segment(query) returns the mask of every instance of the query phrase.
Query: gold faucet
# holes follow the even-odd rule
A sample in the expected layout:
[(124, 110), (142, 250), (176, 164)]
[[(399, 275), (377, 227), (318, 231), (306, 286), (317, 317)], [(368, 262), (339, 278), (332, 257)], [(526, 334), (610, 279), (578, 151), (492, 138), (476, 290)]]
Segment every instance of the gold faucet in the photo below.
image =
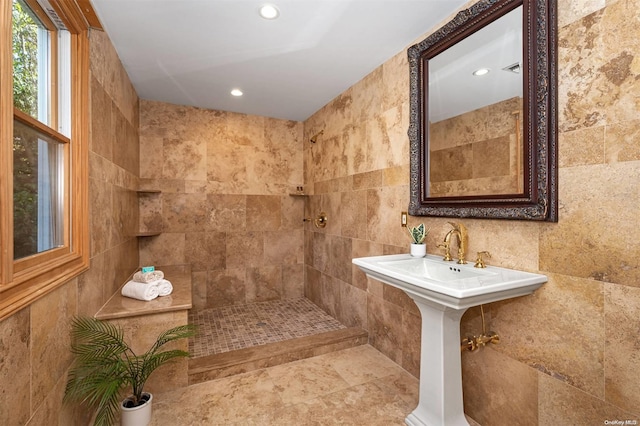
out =
[(445, 261), (452, 261), (453, 259), (450, 252), (451, 243), (450, 242), (451, 236), (454, 231), (452, 228), (445, 236), (444, 240), (442, 244), (438, 244), (437, 247), (444, 248), (445, 250), (445, 255), (443, 259)]
[[(458, 264), (466, 264), (466, 252), (468, 241), (468, 235), (466, 227), (462, 223), (458, 223), (448, 222), (454, 228), (449, 231), (445, 237), (445, 245), (451, 244), (450, 243), (451, 236), (455, 235), (457, 237), (458, 245)], [(447, 249), (447, 254), (449, 251)]]

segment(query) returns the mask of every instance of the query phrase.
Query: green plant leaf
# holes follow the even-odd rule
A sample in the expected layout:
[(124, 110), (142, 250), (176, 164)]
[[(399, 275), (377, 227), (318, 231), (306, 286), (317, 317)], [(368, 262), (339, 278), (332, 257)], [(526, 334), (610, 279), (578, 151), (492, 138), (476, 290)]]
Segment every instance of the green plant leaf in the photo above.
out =
[(417, 226), (412, 228), (413, 227), (407, 227), (409, 233), (414, 244), (422, 244), (424, 241), (430, 230), (425, 228), (425, 225), (422, 223)]
[(75, 317), (71, 324), (71, 350), (75, 357), (69, 372), (63, 400), (67, 402), (78, 402), (97, 410), (95, 425), (109, 425), (115, 422), (124, 389), (131, 388), (137, 401), (141, 398), (144, 385), (151, 373), (164, 364), (175, 358), (189, 356), (188, 352), (180, 350), (159, 351), (167, 343), (195, 335), (195, 327), (191, 325), (179, 326), (161, 333), (148, 351), (142, 355), (137, 355), (124, 340), (124, 330), (111, 323), (87, 317)]

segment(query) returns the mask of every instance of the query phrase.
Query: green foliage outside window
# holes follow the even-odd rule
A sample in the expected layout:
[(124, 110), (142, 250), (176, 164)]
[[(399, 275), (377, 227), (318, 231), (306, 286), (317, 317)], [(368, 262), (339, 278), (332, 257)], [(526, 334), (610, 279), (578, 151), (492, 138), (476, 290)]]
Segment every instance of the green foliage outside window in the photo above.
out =
[[(37, 136), (32, 132), (21, 131), (15, 127), (13, 142), (14, 159), (13, 163), (14, 189), (14, 258), (16, 259), (37, 253), (37, 243), (38, 225), (37, 221), (38, 199), (38, 178), (37, 174), (38, 166), (38, 147)], [(13, 0), (12, 24), (13, 32), (13, 92), (14, 106), (30, 116), (37, 117), (38, 93), (38, 25), (31, 15), (29, 9), (20, 2)]]
[(37, 38), (38, 26), (32, 17), (28, 8), (25, 8), (20, 2), (13, 0), (13, 10), (12, 14), (13, 28), (13, 91), (14, 106), (29, 115), (37, 118), (38, 86), (38, 42)]

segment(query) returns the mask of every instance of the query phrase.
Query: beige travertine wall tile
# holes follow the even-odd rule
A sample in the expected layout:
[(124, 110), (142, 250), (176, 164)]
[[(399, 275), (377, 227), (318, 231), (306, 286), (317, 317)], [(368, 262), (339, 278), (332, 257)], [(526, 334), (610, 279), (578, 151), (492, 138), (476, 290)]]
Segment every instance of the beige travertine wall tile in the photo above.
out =
[(637, 225), (637, 209), (640, 204), (640, 190), (637, 183), (640, 178), (640, 171), (637, 162), (625, 162), (606, 165), (583, 166), (561, 169), (559, 178), (564, 184), (560, 186), (560, 212), (562, 219), (558, 224), (544, 228), (541, 233), (540, 246), (540, 266), (542, 270), (561, 273), (578, 277), (589, 277), (602, 281), (638, 286), (640, 274), (640, 259), (634, 245), (640, 238), (640, 229)]
[[(363, 123), (357, 123), (348, 125), (343, 128), (342, 135), (342, 140), (345, 147), (344, 153), (346, 157), (346, 171), (348, 175), (353, 175), (357, 173), (361, 173), (366, 171), (366, 158), (367, 154), (365, 140), (366, 142), (366, 129)], [(307, 165), (304, 166), (307, 167), (314, 169)]]
[[(13, 386), (3, 386), (0, 392), (0, 419), (3, 424), (24, 424), (30, 418), (31, 402), (31, 395), (30, 386), (31, 382), (30, 355), (32, 344), (30, 324), (30, 308), (26, 308), (0, 322), (0, 348), (2, 348), (2, 357), (0, 357), (0, 378), (3, 384), (13, 384)], [(34, 405), (39, 403), (34, 401)]]
[(282, 294), (283, 298), (299, 298), (304, 297), (304, 264), (301, 262), (296, 264), (282, 265)]
[(640, 327), (640, 288), (609, 284), (605, 284), (605, 324), (606, 330), (605, 341), (605, 398), (607, 402), (623, 409), (640, 417), (640, 396), (637, 391), (638, 375), (640, 368), (640, 358), (638, 354), (638, 342), (637, 338)]
[(191, 280), (192, 278), (192, 305), (193, 309), (204, 309), (207, 305), (207, 271), (192, 271)]
[(237, 268), (233, 269), (227, 268), (223, 270), (211, 271), (207, 272), (206, 291), (206, 307), (219, 307), (238, 303), (238, 300), (246, 301), (247, 290), (246, 289), (246, 273), (244, 268)]
[(383, 169), (383, 180), (382, 182), (384, 186), (388, 186), (405, 185), (407, 181), (407, 177), (410, 175), (409, 168), (409, 164)]
[(347, 237), (365, 239), (367, 236), (367, 224), (366, 201), (367, 192), (363, 190), (359, 191), (342, 192), (341, 195), (340, 209), (341, 235)]
[(408, 57), (405, 51), (401, 51), (384, 63), (382, 67), (383, 90), (382, 111), (386, 111), (394, 107), (398, 107), (404, 103), (406, 99), (406, 92), (409, 85), (409, 74), (407, 71), (409, 66)]
[(612, 163), (626, 161), (635, 161), (640, 160), (640, 145), (638, 141), (640, 137), (640, 120), (634, 120), (629, 122), (617, 123), (606, 127), (606, 136), (604, 140), (605, 146), (605, 157), (607, 162)]
[(34, 401), (43, 401), (49, 393), (55, 389), (56, 382), (66, 374), (66, 370), (71, 364), (72, 356), (69, 350), (70, 344), (70, 318), (77, 312), (77, 287), (74, 279), (70, 284), (57, 289), (46, 297), (35, 302), (31, 307), (31, 370), (32, 378), (31, 389)]
[(399, 227), (399, 213), (407, 207), (409, 195), (408, 186), (397, 186), (395, 187), (384, 187), (367, 191), (367, 223), (368, 227), (367, 234), (369, 238), (376, 242), (394, 245), (407, 245), (406, 231)]
[[(101, 31), (90, 31), (90, 47), (89, 51), (90, 69), (92, 75), (104, 89), (107, 94), (113, 101), (116, 107), (129, 123), (137, 123), (138, 117), (138, 97), (136, 92), (131, 83), (107, 34)], [(112, 126), (111, 131), (115, 131)]]
[(239, 268), (247, 266), (253, 267), (262, 265), (264, 257), (264, 232), (235, 232), (227, 234), (226, 243), (226, 250), (227, 254), (226, 261), (227, 268)]
[(264, 259), (266, 264), (303, 264), (303, 230), (296, 230), (294, 231), (286, 231), (264, 232)]
[(581, 19), (588, 15), (601, 9), (608, 3), (612, 1), (602, 0), (573, 0), (575, 1), (558, 2), (558, 26), (561, 28), (565, 26)]
[(331, 239), (326, 234), (318, 233), (311, 233), (310, 256), (306, 262), (322, 273), (323, 272), (328, 273), (329, 269), (330, 243)]
[(162, 201), (163, 232), (193, 232), (205, 230), (210, 220), (209, 210), (207, 204), (207, 195), (199, 193), (191, 194), (180, 193), (170, 194), (163, 194)]
[(304, 294), (306, 298), (307, 298), (316, 304), (316, 305), (321, 306), (322, 299), (321, 288), (321, 280), (322, 274), (318, 270), (307, 264), (305, 264)]
[(282, 281), (282, 270), (280, 266), (262, 266), (247, 269), (246, 290), (246, 302), (259, 302), (271, 300), (278, 300), (283, 298)]
[(209, 222), (206, 229), (217, 231), (225, 232), (229, 230), (246, 230), (246, 196), (238, 195), (226, 195), (209, 194), (207, 197), (207, 209), (209, 217)]
[(112, 130), (112, 101), (98, 81), (92, 74), (91, 83), (91, 110), (96, 113), (92, 116), (91, 125), (90, 150), (107, 160), (111, 161), (113, 157), (113, 143), (114, 133)]
[(198, 231), (194, 232), (189, 232), (185, 234), (185, 258), (191, 266), (192, 271), (206, 271), (210, 269), (215, 270), (224, 269), (226, 265), (226, 233), (222, 232), (207, 232)]
[[(382, 245), (365, 240), (357, 239), (352, 240), (352, 257), (354, 258), (381, 255), (383, 254)], [(364, 272), (363, 272), (356, 266), (352, 264), (352, 274), (351, 283), (359, 289), (366, 290), (368, 286), (368, 280)]]
[[(161, 333), (171, 328), (183, 325), (188, 323), (186, 311), (180, 311), (110, 320), (110, 322), (124, 330), (124, 336), (134, 352), (141, 354), (149, 350)], [(173, 361), (158, 368), (150, 377), (145, 385), (145, 391), (156, 393), (188, 386), (188, 360), (184, 358), (178, 358)], [(166, 344), (162, 349), (167, 350), (178, 349), (188, 351), (188, 338)]]
[(371, 72), (352, 87), (351, 95), (353, 99), (351, 106), (351, 117), (354, 121), (359, 122), (365, 121), (381, 113), (382, 111), (383, 89), (383, 76), (382, 67), (378, 67)]
[(415, 303), (406, 293), (399, 289), (395, 287), (387, 285), (384, 285), (382, 295), (383, 293), (383, 299), (386, 301), (394, 304), (401, 308), (404, 312), (408, 312), (415, 315), (420, 315), (419, 309)]
[[(605, 375), (604, 362), (606, 333), (605, 328), (603, 284), (597, 281), (561, 275), (549, 274), (549, 281), (531, 296), (491, 304), (491, 319), (488, 327), (492, 330), (499, 330), (500, 344), (495, 346), (494, 350), (503, 353), (561, 381), (583, 390), (596, 397), (604, 398), (605, 390), (603, 385)], [(565, 330), (572, 330), (568, 334)], [(478, 335), (481, 329), (476, 330)]]
[(373, 171), (371, 172), (360, 173), (353, 175), (353, 190), (361, 189), (365, 189), (376, 188), (382, 186), (383, 173), (380, 171)]
[(112, 197), (111, 203), (112, 207), (111, 215), (112, 231), (112, 244), (117, 245), (125, 242), (135, 235), (138, 230), (138, 197), (135, 192), (115, 185), (111, 193)]
[(403, 354), (403, 348), (402, 343), (406, 338), (403, 331), (397, 327), (402, 324), (402, 317), (403, 313), (401, 308), (378, 297), (369, 294), (367, 302), (367, 311), (369, 338), (369, 343), (385, 355), (402, 366)]
[(329, 268), (328, 273), (332, 276), (342, 281), (351, 284), (352, 261), (351, 263), (352, 255), (352, 240), (349, 238), (336, 237), (331, 237), (329, 260)]
[(113, 145), (113, 163), (125, 170), (137, 176), (139, 169), (139, 160), (138, 131), (138, 122), (131, 123), (121, 114), (119, 110), (114, 109), (113, 119), (116, 130)]
[(304, 226), (303, 220), (305, 212), (304, 210), (307, 197), (284, 196), (280, 198), (281, 207), (281, 217), (280, 230), (302, 230)]
[[(600, 35), (602, 40), (602, 46), (600, 50), (604, 62), (599, 69), (597, 88), (600, 92), (607, 95), (601, 101), (605, 106), (606, 119), (609, 125), (622, 122), (637, 120), (640, 107), (637, 94), (640, 90), (638, 56), (640, 49), (640, 41), (637, 36), (640, 18), (636, 12), (640, 6), (639, 0), (626, 0), (608, 4), (604, 10), (602, 22), (604, 30)], [(614, 28), (615, 31), (605, 30)]]
[(150, 194), (140, 193), (138, 195), (139, 219), (138, 231), (142, 232), (155, 231), (163, 231), (164, 226), (162, 212), (163, 206), (162, 197), (158, 194)]
[(111, 241), (112, 235), (111, 231), (112, 219), (111, 196), (112, 186), (105, 182), (90, 178), (89, 181), (89, 194), (90, 200), (89, 207), (90, 223), (91, 229), (96, 231), (91, 233), (90, 238), (91, 255), (94, 256), (103, 252), (111, 245)]
[(201, 180), (206, 178), (206, 158), (207, 147), (206, 142), (201, 140), (184, 140), (175, 138), (165, 138), (163, 141), (163, 154), (162, 177), (168, 179)]
[(539, 401), (539, 411), (538, 425), (543, 426), (550, 426), (559, 424), (578, 425), (593, 425), (611, 424), (616, 421), (623, 422), (617, 424), (624, 424), (625, 420), (637, 421), (638, 415), (624, 410), (612, 404), (607, 403), (565, 383), (554, 379), (544, 374), (539, 373), (538, 397)]
[[(465, 412), (483, 426), (518, 425), (538, 425), (538, 373), (533, 369), (504, 355), (497, 352), (490, 346), (479, 351), (462, 353), (464, 408)], [(490, 375), (485, 374), (487, 368), (491, 371)]]
[(410, 310), (403, 310), (402, 315), (402, 360), (400, 364), (403, 368), (415, 377), (420, 377), (421, 343), (422, 322), (421, 317), (416, 305), (415, 313)]
[(600, 126), (598, 127), (592, 127), (561, 133), (559, 136), (559, 168), (577, 166), (592, 164), (601, 164), (605, 162), (605, 136), (606, 126)]
[[(558, 81), (564, 82), (558, 88), (559, 131), (563, 132), (588, 127), (593, 127), (605, 124), (603, 103), (600, 98), (601, 94), (596, 88), (599, 71), (603, 64), (603, 59), (601, 53), (601, 35), (605, 29), (602, 23), (602, 9), (562, 28), (558, 35)], [(595, 96), (599, 97), (596, 102)]]
[(186, 238), (185, 233), (164, 233), (154, 237), (141, 239), (140, 244), (140, 265), (180, 265), (186, 263), (185, 251), (186, 247)]
[(38, 426), (47, 424), (68, 425), (82, 425), (91, 423), (92, 413), (84, 407), (76, 405), (62, 403), (66, 384), (66, 376), (62, 376), (55, 385), (51, 391), (37, 408), (25, 426)]
[(77, 313), (80, 315), (90, 316), (98, 312), (110, 295), (105, 294), (106, 283), (110, 282), (109, 268), (107, 266), (108, 252), (104, 252), (91, 258), (91, 266), (89, 270), (78, 277), (78, 301), (77, 305), (78, 309)]
[(367, 303), (366, 304), (367, 295), (366, 291), (360, 289), (352, 285), (348, 285), (341, 281), (338, 281), (339, 289), (339, 297), (340, 303), (337, 315), (341, 323), (349, 327), (359, 327), (365, 330), (368, 330), (368, 321), (366, 309)]
[(246, 224), (247, 230), (254, 231), (275, 231), (280, 229), (282, 217), (281, 216), (281, 196), (246, 196)]

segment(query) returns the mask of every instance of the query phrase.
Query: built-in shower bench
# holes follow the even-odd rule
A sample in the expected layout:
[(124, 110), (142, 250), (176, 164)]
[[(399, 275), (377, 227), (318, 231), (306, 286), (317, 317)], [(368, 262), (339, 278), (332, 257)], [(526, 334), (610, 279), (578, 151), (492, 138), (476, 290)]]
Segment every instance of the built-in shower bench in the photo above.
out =
[[(142, 353), (149, 349), (159, 334), (173, 327), (188, 324), (188, 311), (192, 306), (191, 265), (172, 265), (170, 266), (159, 266), (155, 268), (163, 271), (166, 279), (172, 283), (173, 291), (170, 295), (157, 298), (151, 301), (142, 301), (122, 296), (119, 288), (98, 312), (95, 317), (101, 320), (106, 320), (123, 328), (126, 340), (136, 353)], [(145, 389), (155, 393), (188, 386), (188, 362), (187, 358), (181, 358), (158, 369), (147, 382)], [(166, 346), (174, 349), (188, 350), (188, 342), (184, 340), (179, 342), (174, 342)]]

